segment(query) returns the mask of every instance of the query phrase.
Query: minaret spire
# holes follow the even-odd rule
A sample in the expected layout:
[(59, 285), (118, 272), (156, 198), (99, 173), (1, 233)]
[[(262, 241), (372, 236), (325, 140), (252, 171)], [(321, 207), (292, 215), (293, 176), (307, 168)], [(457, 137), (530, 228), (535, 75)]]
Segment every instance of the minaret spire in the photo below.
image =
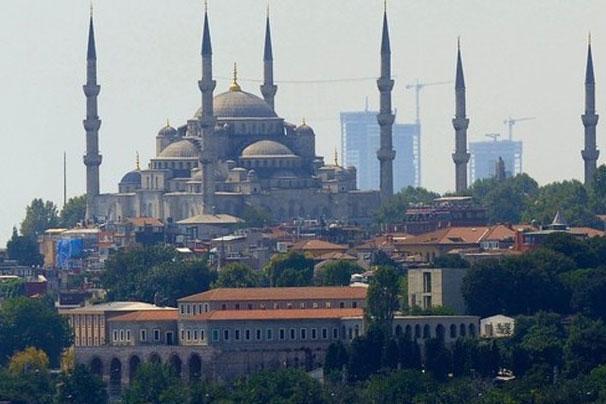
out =
[(82, 122), (86, 132), (86, 153), (83, 159), (86, 169), (86, 220), (93, 220), (95, 215), (96, 205), (95, 206), (96, 198), (100, 194), (99, 176), (99, 167), (102, 161), (102, 157), (99, 153), (98, 134), (101, 125), (101, 121), (98, 116), (98, 103), (97, 98), (100, 92), (100, 87), (97, 82), (97, 58), (94, 31), (94, 24), (91, 4), (91, 12), (89, 26), (87, 57), (87, 66), (86, 83), (83, 87), (84, 93), (86, 97), (86, 119)]
[(214, 197), (215, 193), (215, 159), (211, 138), (214, 132), (215, 124), (213, 105), (214, 100), (213, 93), (216, 86), (216, 82), (213, 78), (212, 67), (212, 50), (207, 5), (205, 0), (203, 30), (201, 50), (202, 62), (202, 78), (198, 83), (202, 99), (202, 109), (199, 123), (201, 140), (198, 142), (200, 149), (200, 154), (199, 162), (202, 174), (202, 200), (203, 206), (202, 211), (206, 214), (213, 214), (215, 205)]
[(467, 129), (469, 124), (469, 120), (466, 116), (466, 91), (460, 45), (460, 37), (457, 41), (457, 61), (456, 68), (455, 91), (456, 104), (455, 107), (455, 117), (452, 122), (455, 130), (455, 151), (452, 155), (456, 170), (455, 183), (456, 192), (459, 193), (463, 192), (468, 188), (467, 169), (467, 165), (471, 155), (467, 151)]
[(271, 36), (269, 12), (269, 3), (267, 9), (265, 33), (264, 54), (263, 60), (264, 62), (264, 81), (260, 88), (262, 94), (266, 102), (270, 105), (272, 109), (275, 109), (275, 96), (277, 92), (277, 87), (274, 82), (273, 71), (273, 54)]
[(383, 18), (383, 23), (381, 45), (381, 76), (377, 81), (377, 85), (380, 92), (380, 111), (377, 116), (377, 120), (380, 127), (380, 147), (376, 154), (380, 162), (380, 191), (382, 199), (385, 200), (393, 195), (393, 161), (395, 157), (395, 151), (393, 150), (392, 133), (392, 128), (395, 117), (392, 111), (391, 93), (395, 82), (391, 79), (391, 55), (388, 24), (387, 17), (387, 12), (385, 7)]
[(599, 117), (595, 112), (595, 83), (591, 43), (591, 35), (589, 33), (588, 42), (585, 83), (585, 112), (582, 116), (582, 120), (584, 127), (584, 149), (581, 153), (584, 161), (584, 182), (586, 186), (592, 183), (597, 167), (597, 160), (599, 156), (599, 151), (596, 146), (596, 128)]

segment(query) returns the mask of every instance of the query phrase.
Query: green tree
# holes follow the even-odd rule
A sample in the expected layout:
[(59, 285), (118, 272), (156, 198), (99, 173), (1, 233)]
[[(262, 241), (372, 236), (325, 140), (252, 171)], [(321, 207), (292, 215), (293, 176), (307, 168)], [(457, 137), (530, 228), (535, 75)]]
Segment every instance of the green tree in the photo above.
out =
[(591, 245), (586, 241), (567, 233), (555, 233), (548, 235), (542, 245), (542, 247), (562, 254), (574, 261), (577, 267), (582, 268), (593, 268), (599, 264), (598, 257)]
[(582, 269), (564, 274), (560, 277), (571, 292), (570, 305), (573, 311), (590, 317), (606, 319), (606, 306), (604, 303), (604, 296), (606, 296), (606, 267), (602, 267), (595, 269)]
[(262, 279), (261, 275), (244, 264), (238, 263), (232, 263), (222, 268), (219, 272), (217, 280), (213, 285), (214, 288), (249, 288), (262, 286)]
[(445, 347), (443, 339), (433, 338), (425, 341), (425, 367), (432, 376), (435, 379), (439, 381), (446, 381), (450, 368), (451, 359), (449, 350)]
[(16, 353), (10, 358), (8, 369), (11, 374), (18, 375), (30, 372), (39, 372), (48, 371), (49, 363), (49, 359), (45, 352), (33, 347), (29, 347), (24, 350)]
[(378, 268), (374, 273), (370, 281), (367, 294), (367, 315), (372, 322), (382, 329), (387, 335), (391, 335), (392, 323), (395, 312), (399, 307), (399, 278), (395, 268), (383, 266)]
[(481, 261), (474, 265), (468, 270), (463, 279), (462, 292), (466, 305), (468, 311), (473, 314), (481, 316), (487, 316), (499, 313), (506, 313), (509, 307), (509, 301), (513, 292), (513, 281), (511, 273), (498, 260)]
[(585, 374), (589, 372), (594, 368), (606, 362), (606, 326), (602, 320), (593, 321), (580, 315), (574, 319), (569, 330), (569, 334), (564, 347), (565, 360), (567, 369), (569, 376), (575, 377), (579, 374)]
[(156, 302), (173, 306), (178, 298), (208, 290), (214, 279), (214, 274), (209, 271), (205, 261), (201, 260), (188, 261), (179, 256), (172, 247), (158, 246), (150, 246), (115, 252), (105, 263), (105, 270), (101, 277), (101, 283), (108, 292), (108, 299), (113, 300), (138, 300), (151, 303)]
[(54, 387), (48, 369), (25, 369), (19, 373), (13, 373), (7, 370), (0, 369), (0, 401), (5, 401), (13, 403), (44, 404), (49, 404), (53, 402)]
[(138, 369), (133, 381), (124, 393), (123, 402), (129, 404), (149, 403), (152, 404), (181, 404), (188, 401), (188, 392), (186, 387), (170, 366), (164, 364), (149, 362), (141, 365)]
[(382, 364), (382, 359), (383, 349), (386, 339), (384, 329), (375, 325), (371, 325), (365, 335), (354, 338), (350, 346), (350, 350), (349, 361), (347, 369), (347, 374), (350, 381), (361, 381), (365, 380), (380, 369)]
[(427, 375), (417, 371), (407, 370), (400, 370), (400, 371), (389, 373), (385, 375), (376, 375), (371, 378), (363, 394), (364, 402), (371, 403), (395, 403), (410, 404), (422, 402), (418, 400), (419, 397), (428, 394), (432, 391), (437, 388), (435, 382)]
[(410, 186), (403, 189), (381, 205), (376, 215), (376, 221), (380, 224), (386, 224), (403, 222), (405, 210), (412, 204), (421, 203), (428, 203), (441, 196), (438, 194), (419, 187), (417, 188)]
[(86, 210), (86, 195), (80, 195), (82, 196), (73, 197), (69, 199), (60, 212), (59, 221), (60, 226), (66, 228), (70, 228), (74, 227), (78, 223), (80, 223), (84, 221)]
[(33, 238), (34, 240), (46, 230), (50, 228), (55, 227), (59, 224), (59, 220), (57, 212), (57, 207), (50, 201), (45, 202), (41, 199), (34, 199), (26, 208), (26, 215), (21, 224), (20, 233), (27, 238)]
[(40, 254), (37, 242), (35, 238), (22, 236), (18, 235), (17, 230), (14, 226), (11, 238), (7, 243), (7, 254), (9, 258), (18, 261), (19, 264), (27, 266), (33, 266), (42, 265), (43, 261), (43, 256)]
[(253, 375), (250, 379), (236, 387), (234, 394), (234, 402), (244, 402), (252, 404), (279, 403), (302, 404), (318, 404), (323, 403), (322, 390), (319, 382), (312, 378), (303, 371), (299, 369), (282, 369), (274, 371), (263, 371)]
[(62, 374), (58, 386), (56, 401), (59, 403), (82, 404), (103, 404), (107, 403), (108, 397), (106, 387), (101, 378), (94, 374), (84, 365), (79, 364), (70, 373)]
[(270, 213), (266, 210), (252, 206), (246, 206), (243, 211), (241, 217), (243, 221), (243, 226), (248, 228), (253, 227), (264, 227), (272, 224), (272, 217)]
[(469, 263), (458, 254), (446, 254), (435, 257), (432, 263), (434, 268), (467, 268), (470, 266)]
[(22, 279), (17, 279), (13, 280), (4, 281), (0, 282), (0, 300), (12, 298), (21, 297), (25, 295), (25, 281)]
[(58, 314), (51, 301), (22, 298), (5, 300), (0, 308), (0, 364), (5, 362), (15, 353), (29, 347), (33, 347), (43, 350), (48, 356), (52, 367), (58, 367), (61, 354), (65, 348), (71, 345), (72, 339), (72, 334), (66, 319)]
[(590, 198), (591, 204), (593, 211), (597, 214), (606, 214), (606, 165), (601, 165), (597, 170), (594, 179), (593, 183), (590, 189)]
[(324, 371), (326, 374), (330, 374), (334, 372), (338, 372), (340, 373), (344, 366), (348, 364), (349, 357), (348, 353), (345, 347), (341, 341), (337, 341), (330, 344), (327, 350), (324, 365)]
[(335, 261), (332, 261), (327, 263), (317, 270), (315, 274), (315, 284), (321, 286), (346, 286), (350, 284), (351, 276), (352, 274), (365, 272), (363, 268), (354, 262), (342, 260)]
[(311, 286), (313, 277), (314, 261), (297, 252), (292, 251), (286, 254), (275, 254), (264, 268), (265, 275), (269, 281), (270, 286), (277, 287)]

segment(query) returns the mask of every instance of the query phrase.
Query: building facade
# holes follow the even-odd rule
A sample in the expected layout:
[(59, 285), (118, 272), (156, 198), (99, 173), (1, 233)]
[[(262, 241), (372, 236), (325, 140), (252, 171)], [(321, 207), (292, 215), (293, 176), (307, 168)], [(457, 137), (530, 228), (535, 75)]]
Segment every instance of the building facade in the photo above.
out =
[[(344, 166), (357, 168), (357, 188), (361, 190), (374, 190), (379, 189), (379, 162), (371, 152), (380, 148), (380, 129), (376, 119), (377, 112), (367, 110), (358, 112), (344, 112), (340, 113), (341, 129), (341, 151)], [(398, 191), (408, 186), (420, 187), (420, 151), (419, 128), (418, 124), (405, 124), (393, 123), (393, 145), (396, 155), (393, 162), (394, 176), (394, 191)]]
[(408, 302), (411, 307), (415, 306), (425, 310), (435, 307), (445, 307), (453, 310), (458, 314), (464, 314), (466, 310), (461, 288), (467, 268), (410, 268), (407, 273), (408, 281)]

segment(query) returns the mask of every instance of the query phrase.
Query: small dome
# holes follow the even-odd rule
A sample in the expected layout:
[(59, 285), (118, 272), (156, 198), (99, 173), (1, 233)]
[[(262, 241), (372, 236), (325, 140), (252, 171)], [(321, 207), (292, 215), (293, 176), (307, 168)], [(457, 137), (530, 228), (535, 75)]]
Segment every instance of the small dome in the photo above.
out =
[(302, 124), (296, 128), (296, 133), (299, 134), (312, 134), (313, 136), (314, 132), (313, 129), (305, 123)]
[[(277, 116), (271, 107), (261, 98), (249, 93), (242, 91), (227, 91), (214, 97), (214, 115), (219, 118), (276, 118)], [(195, 115), (197, 119), (201, 118), (202, 112), (200, 108)]]
[(246, 147), (242, 152), (242, 157), (254, 157), (277, 156), (294, 156), (294, 154), (289, 148), (282, 144), (274, 141), (267, 140), (263, 140), (254, 143)]
[(140, 185), (141, 185), (141, 175), (139, 171), (138, 170), (134, 170), (127, 173), (123, 176), (119, 184)]
[(157, 136), (160, 137), (175, 137), (177, 134), (177, 130), (174, 128), (167, 122), (167, 124), (160, 129)]
[(198, 151), (195, 145), (189, 140), (184, 139), (170, 144), (159, 154), (158, 158), (198, 158)]

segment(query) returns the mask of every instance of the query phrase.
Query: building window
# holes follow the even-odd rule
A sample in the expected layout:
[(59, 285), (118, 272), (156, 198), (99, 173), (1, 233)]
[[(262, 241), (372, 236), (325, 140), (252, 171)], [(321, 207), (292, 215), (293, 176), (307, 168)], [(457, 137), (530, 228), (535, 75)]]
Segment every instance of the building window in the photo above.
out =
[(305, 328), (301, 328), (300, 331), (300, 336), (301, 340), (305, 340), (307, 336), (306, 330), (307, 331)]
[(428, 309), (432, 307), (432, 297), (430, 296), (423, 296), (423, 307), (424, 309)]
[(348, 337), (351, 341), (353, 338), (353, 330), (350, 326), (348, 329)]
[(185, 330), (183, 329), (181, 329), (180, 337), (182, 342), (183, 341), (185, 340)]
[(189, 315), (190, 315), (191, 311), (191, 307), (188, 303), (186, 306), (186, 314)]
[(358, 337), (359, 335), (359, 328), (357, 324), (354, 328), (354, 337)]
[(235, 310), (239, 310), (240, 309), (240, 305), (241, 304), (237, 303), (235, 305)]
[(256, 340), (258, 341), (262, 340), (262, 330), (260, 329), (256, 329)]
[(203, 341), (205, 340), (205, 333), (204, 329), (200, 329), (200, 340)]
[(213, 342), (218, 342), (219, 340), (219, 330), (215, 329), (213, 329), (212, 332), (212, 338)]
[(271, 328), (267, 328), (269, 329), (266, 329), (266, 340), (271, 341), (273, 340), (273, 330)]
[(278, 309), (280, 308), (279, 303), (274, 303), (273, 306), (274, 309)]
[(431, 293), (431, 272), (423, 272), (423, 292), (426, 293)]
[(240, 330), (238, 329), (237, 328), (234, 332), (234, 339), (238, 341), (240, 340)]
[(291, 340), (295, 340), (296, 338), (296, 330), (293, 328), (291, 328), (290, 331), (290, 338)]
[(209, 311), (209, 305), (210, 304), (206, 303), (204, 305), (204, 311), (207, 312)]
[(317, 338), (317, 330), (316, 328), (312, 328), (311, 331), (311, 338), (312, 340), (316, 340)]
[(327, 328), (322, 328), (322, 339), (327, 339), (328, 337), (328, 332)]
[(292, 309), (293, 308), (292, 303), (287, 303), (287, 309)]
[(357, 301), (353, 301), (352, 304), (352, 308), (357, 308)]
[(126, 330), (126, 339), (127, 341), (131, 341), (131, 335), (130, 330)]
[(329, 309), (330, 309), (331, 304), (329, 303), (331, 302), (326, 302), (326, 308)]
[(145, 329), (141, 329), (140, 332), (140, 340), (141, 342), (145, 342), (147, 340), (146, 331)]
[(160, 339), (160, 330), (158, 329), (154, 329), (153, 332), (154, 337), (154, 341), (159, 341)]
[(124, 341), (124, 336), (125, 338), (124, 331), (124, 330), (120, 330), (120, 341)]
[(118, 332), (119, 331), (115, 330), (113, 332), (113, 341), (116, 342), (118, 341)]
[(187, 332), (187, 341), (191, 341), (192, 334), (190, 329), (188, 329)]
[(182, 315), (185, 314), (185, 305), (181, 305), (180, 308), (180, 312)]
[(193, 340), (198, 340), (198, 331), (199, 330), (195, 329), (193, 331)]
[(226, 328), (223, 332), (223, 340), (225, 341), (229, 341), (229, 330), (227, 329)]
[(285, 340), (286, 335), (285, 334), (285, 329), (281, 328), (279, 331), (279, 339), (281, 340)]
[(338, 340), (338, 327), (337, 329), (336, 327), (332, 329), (332, 338), (336, 340), (337, 338)]
[(247, 306), (248, 310), (252, 310), (253, 308), (253, 306), (250, 302)]
[(265, 308), (265, 304), (261, 303), (263, 304), (260, 304), (260, 308), (261, 310), (265, 310), (266, 306)]
[(345, 308), (345, 303), (344, 302), (340, 302), (339, 305), (339, 307), (342, 308), (340, 309)]
[(305, 309), (305, 303), (303, 302), (300, 303), (300, 308), (303, 309)]

